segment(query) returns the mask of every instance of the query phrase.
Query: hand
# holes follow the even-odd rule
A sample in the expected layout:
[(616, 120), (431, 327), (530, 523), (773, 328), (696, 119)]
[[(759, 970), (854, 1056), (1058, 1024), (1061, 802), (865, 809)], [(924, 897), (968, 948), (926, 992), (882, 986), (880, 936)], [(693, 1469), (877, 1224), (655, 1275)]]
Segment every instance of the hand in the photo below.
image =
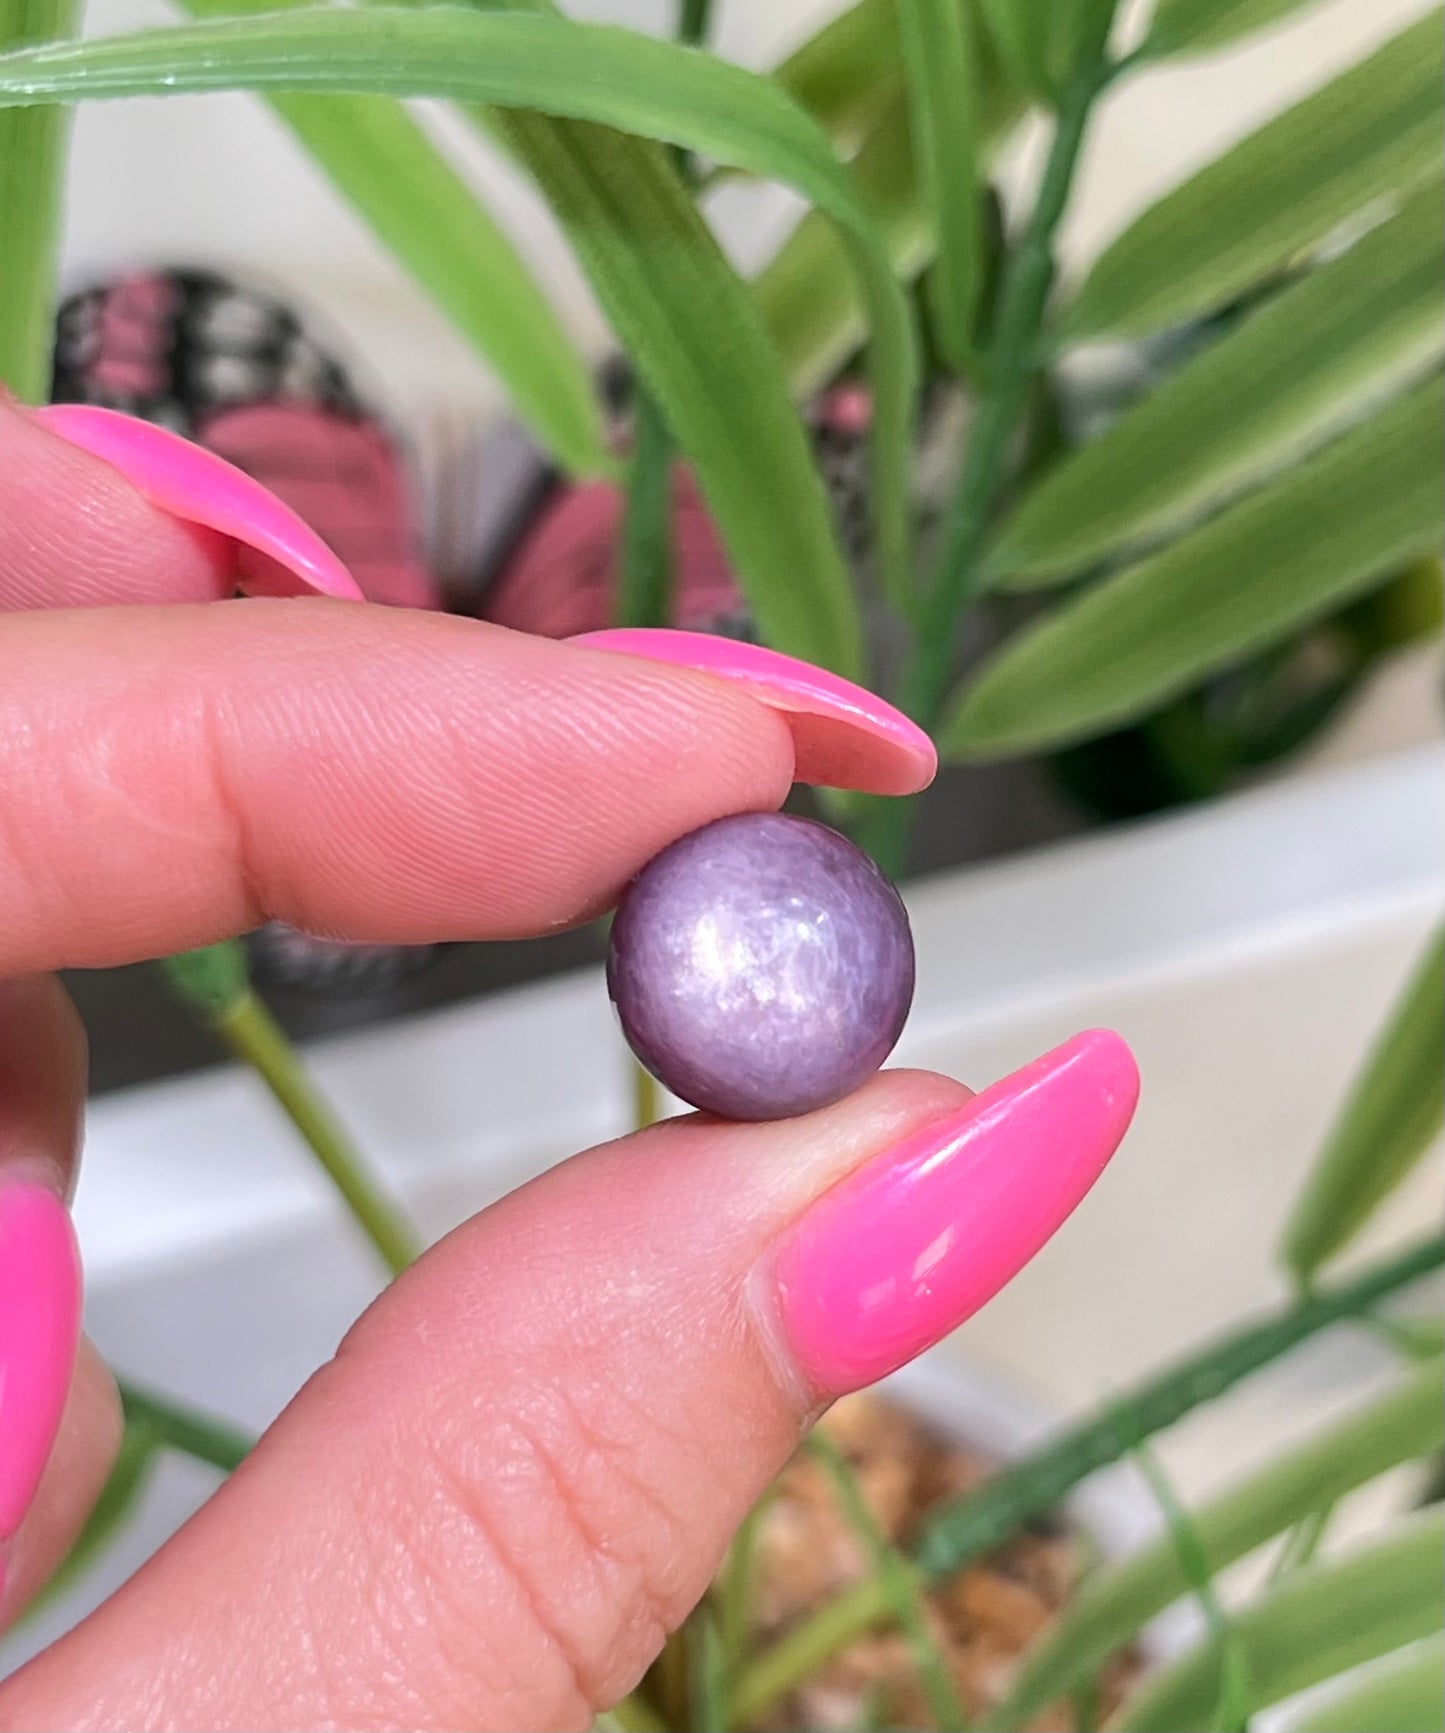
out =
[[(1135, 1095), (1132, 1063), (1116, 1036), (1082, 1036), (977, 1099), (944, 1077), (894, 1071), (831, 1110), (781, 1124), (742, 1126), (692, 1116), (574, 1158), (461, 1227), (391, 1286), (271, 1429), (246, 1464), (137, 1576), (84, 1624), (0, 1687), (0, 1725), (21, 1728), (579, 1728), (628, 1690), (707, 1584), (733, 1529), (829, 1398), (881, 1375), (943, 1335), (1005, 1282), (1082, 1197), (1122, 1134)], [(231, 601), (230, 547), (150, 506), (116, 471), (0, 405), (0, 1154), (0, 1612), (12, 1619), (63, 1556), (103, 1480), (119, 1434), (115, 1390), (94, 1352), (75, 1349), (77, 1284), (62, 1207), (74, 1181), (85, 1059), (76, 1018), (47, 970), (161, 956), (280, 918), (311, 931), (396, 943), (551, 931), (606, 909), (628, 876), (670, 840), (721, 814), (779, 804), (794, 773), (789, 726), (753, 693), (685, 668), (514, 635), (466, 621), (322, 601)]]

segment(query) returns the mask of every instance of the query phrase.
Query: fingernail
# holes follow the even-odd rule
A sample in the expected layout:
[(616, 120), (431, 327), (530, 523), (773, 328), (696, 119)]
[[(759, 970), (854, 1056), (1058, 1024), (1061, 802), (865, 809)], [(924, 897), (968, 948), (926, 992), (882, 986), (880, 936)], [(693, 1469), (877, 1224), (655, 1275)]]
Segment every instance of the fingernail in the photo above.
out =
[(291, 596), (312, 594), (351, 600), (364, 599), (353, 578), (324, 541), (294, 512), (243, 470), (171, 431), (123, 413), (91, 405), (62, 404), (43, 407), (30, 413), (49, 431), (110, 464), (153, 504), (174, 516), (218, 532), (238, 544), (238, 587), (252, 595)]
[(55, 1194), (35, 1184), (14, 1184), (0, 1192), (0, 1540), (16, 1531), (33, 1497), (54, 1444), (69, 1389), (79, 1335), (81, 1290), (79, 1262), (68, 1212)]
[(1088, 1192), (1122, 1139), (1136, 1104), (1139, 1078), (1133, 1057), (1119, 1035), (1098, 1029), (1080, 1035), (978, 1095), (953, 1117), (922, 1129), (844, 1180), (814, 1204), (783, 1243), (773, 1268), (779, 1322), (796, 1365), (817, 1393), (834, 1396), (859, 1388), (895, 1370), (952, 1331), (1000, 1290), (1048, 1240)]
[(578, 635), (571, 643), (686, 667), (715, 676), (741, 688), (784, 716), (793, 732), (797, 781), (884, 795), (907, 795), (927, 787), (937, 771), (937, 752), (929, 736), (903, 713), (867, 690), (816, 666), (756, 645), (705, 634), (665, 628), (619, 628)]

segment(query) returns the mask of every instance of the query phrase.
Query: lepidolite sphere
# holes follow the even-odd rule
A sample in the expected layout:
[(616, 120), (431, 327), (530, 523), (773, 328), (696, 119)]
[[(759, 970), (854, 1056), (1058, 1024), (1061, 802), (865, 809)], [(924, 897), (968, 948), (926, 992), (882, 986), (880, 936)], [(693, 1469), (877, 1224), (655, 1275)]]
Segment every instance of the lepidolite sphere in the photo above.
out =
[(607, 982), (627, 1039), (642, 1064), (681, 1098), (707, 1111), (739, 1120), (767, 1120), (802, 1114), (840, 1099), (877, 1070), (897, 1042), (909, 1010), (914, 986), (914, 953), (907, 915), (895, 887), (864, 853), (826, 826), (785, 814), (745, 814), (716, 821), (671, 844), (638, 875), (622, 898), (611, 930)]

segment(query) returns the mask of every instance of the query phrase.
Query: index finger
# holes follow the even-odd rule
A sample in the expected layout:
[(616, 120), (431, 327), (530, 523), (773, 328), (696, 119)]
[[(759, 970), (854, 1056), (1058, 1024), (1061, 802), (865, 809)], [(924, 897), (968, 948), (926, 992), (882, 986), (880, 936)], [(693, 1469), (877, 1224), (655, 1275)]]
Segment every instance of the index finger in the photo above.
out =
[(793, 747), (785, 720), (756, 699), (695, 671), (533, 638), (469, 620), (316, 600), (244, 602), (9, 615), (0, 626), (0, 974), (111, 965), (200, 945), (277, 918), (313, 933), (399, 943), (519, 936), (568, 926), (608, 906), (628, 877), (670, 840), (718, 816), (780, 805), (792, 779)]

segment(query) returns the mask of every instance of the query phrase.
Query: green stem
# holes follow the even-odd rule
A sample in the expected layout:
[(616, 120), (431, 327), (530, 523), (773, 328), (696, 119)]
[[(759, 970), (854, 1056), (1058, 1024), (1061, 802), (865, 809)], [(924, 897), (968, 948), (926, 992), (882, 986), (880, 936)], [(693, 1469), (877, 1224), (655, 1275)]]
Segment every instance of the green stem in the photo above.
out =
[(958, 487), (944, 525), (942, 545), (934, 577), (921, 608), (913, 661), (904, 680), (904, 707), (927, 729), (935, 726), (950, 684), (963, 613), (982, 583), (982, 551), (993, 505), (1038, 363), (1039, 336), (1055, 269), (1053, 240), (1066, 205), (1089, 116), (1107, 76), (1099, 42), (1088, 52), (1062, 94), (1049, 154), (1026, 229), (1007, 266), (982, 367), (984, 382)]
[[(0, 382), (26, 403), (43, 403), (49, 393), (55, 294), (55, 269), (59, 238), (64, 166), (71, 111), (61, 103), (7, 111), (0, 118), (0, 234), (3, 238), (3, 266), (0, 270)], [(79, 9), (76, 0), (0, 0), (0, 49), (16, 48), (73, 35)]]
[(691, 45), (701, 44), (707, 38), (712, 0), (681, 0), (678, 15), (676, 35), (680, 42)]
[[(1340, 1286), (1316, 1292), (1212, 1342), (1062, 1433), (1056, 1440), (943, 1507), (924, 1527), (915, 1561), (929, 1581), (950, 1576), (1018, 1531), (1027, 1520), (1056, 1507), (1077, 1484), (1206, 1402), (1213, 1401), (1247, 1376), (1332, 1324), (1361, 1316), (1385, 1297), (1445, 1264), (1445, 1237), (1434, 1236)], [(745, 1671), (734, 1690), (734, 1713), (741, 1724), (753, 1719), (847, 1643), (883, 1620), (889, 1605), (877, 1582), (870, 1580), (837, 1596), (803, 1620)]]
[(774, 1493), (770, 1487), (752, 1507), (735, 1533), (718, 1583), (717, 1594), (719, 1626), (727, 1677), (733, 1679), (748, 1649), (752, 1631), (752, 1595), (757, 1539), (762, 1520)]
[(179, 1405), (167, 1398), (138, 1388), (122, 1380), (119, 1385), (124, 1412), (128, 1423), (142, 1425), (154, 1441), (162, 1446), (180, 1451), (227, 1473), (233, 1472), (250, 1452), (256, 1441), (254, 1437), (228, 1423)]
[(888, 1600), (890, 1613), (910, 1640), (915, 1666), (936, 1727), (943, 1733), (963, 1733), (968, 1719), (932, 1627), (923, 1583), (915, 1566), (888, 1541), (875, 1522), (845, 1456), (822, 1431), (812, 1433), (807, 1445), (831, 1479), (839, 1505), (868, 1559), (872, 1575)]
[[(931, 733), (937, 726), (950, 688), (965, 612), (983, 585), (986, 536), (1013, 443), (1031, 396), (1039, 365), (1040, 335), (1055, 271), (1053, 241), (1068, 199), (1093, 103), (1115, 72), (1103, 56), (1111, 8), (1099, 8), (1095, 20), (1096, 37), (1084, 46), (1077, 70), (1062, 93), (1047, 161), (1024, 234), (1006, 262), (978, 375), (982, 383), (962, 470), (943, 528), (942, 543), (931, 584), (922, 599), (914, 625), (911, 656), (903, 674), (900, 697), (903, 708)], [(906, 869), (918, 804), (916, 796), (877, 803), (859, 827), (855, 840), (893, 877)]]
[(338, 1122), (309, 1079), (293, 1046), (258, 996), (249, 987), (225, 1007), (211, 1012), (209, 1022), (221, 1040), (261, 1078), (301, 1135), (392, 1275), (400, 1272), (420, 1255), (421, 1246), (394, 1202), (371, 1179)]
[(668, 623), (671, 580), (671, 484), (673, 445), (669, 430), (654, 399), (639, 384), (634, 393), (632, 456), (621, 542), (621, 572), (615, 622), (622, 627), (663, 626)]
[(638, 1062), (633, 1059), (631, 1067), (633, 1090), (633, 1115), (634, 1129), (642, 1130), (656, 1123), (661, 1116), (660, 1086), (650, 1073)]

